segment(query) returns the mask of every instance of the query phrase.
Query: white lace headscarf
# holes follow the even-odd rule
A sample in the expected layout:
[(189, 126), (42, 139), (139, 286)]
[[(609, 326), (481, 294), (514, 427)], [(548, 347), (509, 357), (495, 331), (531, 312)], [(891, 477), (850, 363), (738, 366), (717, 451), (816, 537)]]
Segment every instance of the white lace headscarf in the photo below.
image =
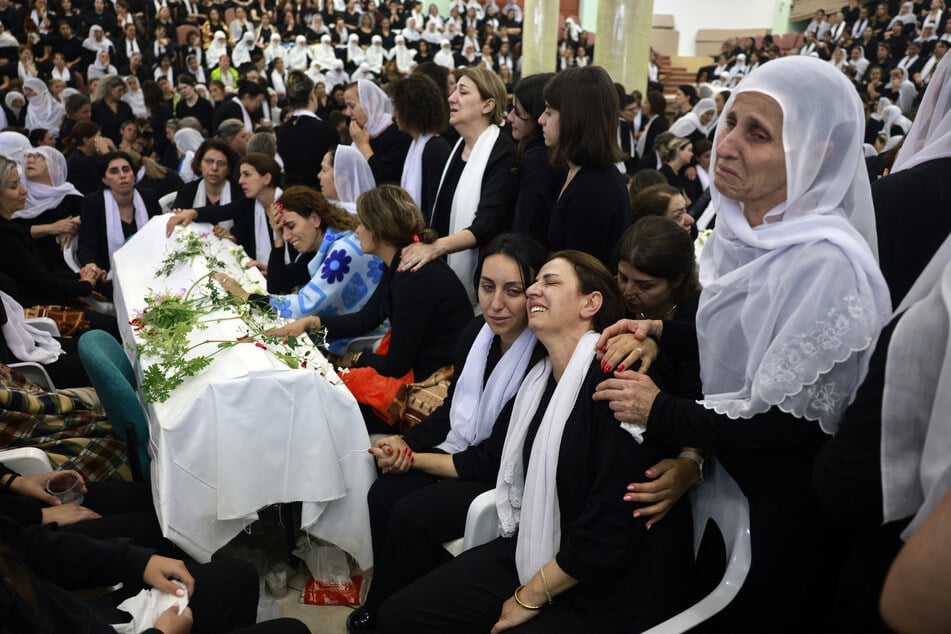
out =
[(360, 195), (376, 186), (374, 177), (367, 161), (357, 149), (352, 146), (344, 145), (338, 145), (335, 151), (333, 166), (333, 182), (338, 197), (337, 204), (351, 213), (356, 213), (356, 202)]
[[(712, 182), (711, 197), (718, 214), (717, 227), (702, 251), (700, 275), (703, 288), (696, 320), (705, 406), (731, 418), (749, 418), (773, 408), (819, 423), (827, 433), (835, 433), (839, 419), (866, 375), (869, 356), (882, 326), (889, 320), (891, 306), (887, 287), (878, 266), (874, 211), (862, 147), (865, 119), (860, 101), (848, 78), (820, 59), (794, 56), (775, 60), (751, 73), (732, 94), (719, 119), (711, 162), (716, 167), (718, 145), (731, 130), (725, 119), (739, 96), (752, 91), (772, 98), (783, 111), (782, 134), (787, 182), (786, 199), (767, 213), (763, 224), (753, 228), (744, 217), (742, 203), (725, 197)], [(748, 171), (757, 170), (756, 164), (743, 166)]]
[(376, 137), (393, 123), (393, 108), (391, 100), (381, 88), (371, 81), (361, 78), (358, 82), (358, 96), (361, 108), (368, 118), (366, 128), (372, 138)]
[(946, 55), (940, 62), (924, 95), (913, 124), (907, 134), (903, 145), (897, 156), (892, 169), (892, 173), (909, 168), (928, 161), (951, 156), (951, 56)]

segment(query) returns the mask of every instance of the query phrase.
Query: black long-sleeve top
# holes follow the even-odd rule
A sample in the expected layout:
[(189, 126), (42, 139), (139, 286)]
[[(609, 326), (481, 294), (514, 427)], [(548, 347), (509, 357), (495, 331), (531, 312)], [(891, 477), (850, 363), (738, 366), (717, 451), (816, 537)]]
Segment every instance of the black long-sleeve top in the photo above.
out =
[[(480, 200), (472, 223), (467, 229), (475, 235), (478, 245), (484, 245), (497, 235), (508, 230), (511, 226), (518, 184), (518, 177), (514, 170), (515, 162), (515, 145), (505, 134), (499, 134), (489, 156), (483, 176)], [(465, 165), (461, 157), (462, 145), (451, 158), (449, 168), (434, 206), (430, 220), (430, 226), (436, 230), (440, 236), (450, 235), (451, 207), (457, 184)]]
[(422, 175), (420, 208), (426, 217), (434, 206), (441, 176), (451, 153), (452, 149), (446, 140), (441, 136), (434, 136), (425, 145), (422, 155)]
[(41, 304), (63, 304), (74, 298), (89, 296), (94, 288), (89, 282), (80, 281), (75, 277), (59, 276), (50, 271), (45, 265), (39, 252), (27, 229), (8, 219), (0, 218), (0, 271), (9, 276), (15, 283), (16, 287), (11, 294), (19, 303), (26, 307)]
[(591, 254), (611, 268), (611, 253), (618, 238), (631, 223), (630, 201), (623, 177), (614, 165), (604, 167), (582, 167), (564, 190), (552, 210), (548, 237), (551, 250), (574, 249)]
[(123, 101), (118, 101), (116, 111), (114, 111), (103, 101), (99, 101), (92, 104), (92, 120), (100, 125), (102, 135), (110, 139), (118, 146), (121, 139), (120, 130), (123, 123), (127, 121), (136, 119), (130, 105)]
[(526, 149), (518, 169), (518, 195), (516, 200), (513, 227), (514, 232), (530, 235), (543, 245), (548, 246), (550, 217), (554, 206), (559, 184), (563, 182), (565, 177), (564, 169), (555, 168), (550, 164), (547, 148), (542, 142)]
[[(57, 207), (46, 210), (32, 219), (14, 219), (13, 221), (19, 224), (28, 230), (33, 226), (51, 224), (66, 218), (81, 215), (82, 205), (82, 197), (77, 195), (67, 195)], [(68, 274), (69, 270), (65, 263), (62, 250), (55, 236), (48, 235), (40, 238), (34, 238), (37, 249), (47, 267), (51, 271), (63, 274)]]
[[(22, 525), (34, 525), (42, 523), (42, 505), (36, 500), (29, 498), (4, 490), (0, 495), (0, 515), (13, 520)], [(0, 478), (9, 474), (15, 474), (15, 471), (0, 463)]]
[(276, 130), (277, 150), (283, 160), (285, 168), (285, 186), (304, 185), (320, 190), (320, 186), (317, 176), (321, 168), (321, 162), (328, 151), (339, 143), (339, 136), (330, 124), (317, 118), (304, 115), (292, 117), (286, 122), (280, 125)]
[(96, 192), (102, 188), (102, 182), (99, 176), (99, 170), (100, 156), (89, 157), (76, 148), (67, 156), (67, 180), (71, 183), (85, 196)]
[(403, 167), (412, 139), (408, 134), (400, 131), (394, 122), (376, 137), (370, 140), (370, 145), (373, 153), (368, 162), (377, 185), (388, 183), (400, 184)]
[(445, 261), (440, 259), (434, 260), (415, 272), (396, 272), (400, 259), (399, 253), (386, 268), (377, 289), (360, 311), (352, 314), (322, 317), (321, 321), (332, 339), (352, 337), (368, 333), (389, 318), (391, 329), (390, 347), (386, 355), (362, 353), (356, 367), (372, 367), (383, 376), (400, 377), (412, 369), (417, 380), (423, 380), (436, 370), (451, 363), (456, 342), (461, 332), (472, 318), (472, 310), (465, 288)]
[[(79, 236), (78, 255), (80, 266), (93, 262), (103, 269), (108, 271), (111, 267), (111, 262), (109, 257), (105, 202), (104, 195), (102, 191), (83, 198)], [(152, 190), (135, 188), (141, 196), (146, 207), (149, 218), (161, 214), (161, 207), (156, 196)]]
[[(107, 634), (114, 631), (110, 625), (102, 621), (90, 607), (66, 590), (106, 586), (121, 582), (134, 587), (142, 586), (144, 570), (154, 551), (135, 546), (128, 539), (98, 540), (77, 534), (36, 525), (25, 527), (5, 517), (0, 517), (0, 549), (5, 566), (12, 576), (0, 581), (0, 630), (7, 632), (33, 632), (37, 634), (52, 634), (62, 632), (81, 632), (93, 634)], [(31, 606), (21, 598), (23, 589), (10, 584), (27, 585), (35, 595), (35, 604)], [(159, 632), (151, 627), (146, 633)]]

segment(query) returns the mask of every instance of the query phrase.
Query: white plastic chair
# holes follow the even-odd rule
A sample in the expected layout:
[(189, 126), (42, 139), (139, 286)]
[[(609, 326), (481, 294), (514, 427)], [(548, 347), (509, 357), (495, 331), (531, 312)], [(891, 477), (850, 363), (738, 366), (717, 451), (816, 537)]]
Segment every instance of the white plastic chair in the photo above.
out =
[(39, 330), (46, 332), (55, 337), (59, 337), (60, 335), (57, 324), (53, 319), (46, 317), (38, 317), (34, 318), (30, 318), (23, 320), (29, 325)]
[(53, 470), (48, 455), (43, 451), (35, 447), (25, 447), (0, 451), (0, 463), (23, 476), (31, 476), (49, 472)]
[(163, 196), (159, 199), (159, 203), (161, 207), (163, 214), (170, 211), (178, 193), (177, 191), (173, 191)]
[(81, 268), (78, 261), (77, 251), (78, 245), (78, 236), (73, 238), (68, 246), (63, 251), (64, 260), (69, 268), (75, 273), (79, 273)]
[(35, 362), (22, 362), (9, 364), (8, 367), (15, 369), (31, 382), (44, 389), (50, 392), (55, 392), (56, 389), (51, 378), (42, 364)]
[(697, 603), (675, 616), (647, 630), (642, 634), (678, 634), (690, 630), (723, 610), (735, 597), (746, 579), (751, 564), (751, 550), (748, 502), (736, 483), (725, 469), (711, 460), (712, 468), (702, 484), (690, 493), (694, 525), (694, 550), (697, 555), (708, 519), (712, 519), (718, 526), (723, 536), (727, 555), (727, 565), (721, 582), (711, 593)]
[(467, 515), (464, 537), (443, 544), (444, 549), (455, 557), (467, 550), (488, 543), (499, 536), (499, 526), (493, 488), (479, 495), (471, 502)]

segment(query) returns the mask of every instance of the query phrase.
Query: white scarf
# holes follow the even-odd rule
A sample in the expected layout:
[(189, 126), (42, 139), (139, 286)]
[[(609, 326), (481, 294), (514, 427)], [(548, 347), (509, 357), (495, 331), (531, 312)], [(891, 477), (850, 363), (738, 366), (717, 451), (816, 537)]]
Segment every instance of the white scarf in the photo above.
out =
[(418, 207), (422, 208), (421, 190), (422, 184), (422, 159), (425, 146), (434, 135), (431, 133), (421, 134), (421, 135), (412, 141), (405, 160), (401, 180), (401, 187), (409, 193), (411, 197)]
[[(199, 181), (193, 201), (192, 208), (199, 208), (207, 205), (207, 190), (205, 181), (202, 177)], [(219, 207), (231, 203), (231, 185), (230, 181), (226, 181), (221, 192), (218, 203)]]
[[(457, 184), (451, 206), (449, 233), (450, 236), (471, 226), (477, 211), (482, 192), (482, 182), (491, 152), (500, 133), (500, 128), (494, 124), (490, 124), (477, 140), (472, 150)], [(478, 249), (476, 247), (448, 255), (448, 263), (466, 287), (471, 303), (476, 304), (476, 297), (473, 285), (473, 276), (477, 262)], [(436, 197), (437, 201), (447, 173), (457, 152), (461, 154), (464, 140), (459, 138), (442, 174)]]
[(530, 468), (527, 472), (523, 461), (523, 448), (529, 428), (543, 397), (552, 370), (550, 358), (546, 358), (531, 369), (518, 391), (506, 436), (495, 491), (495, 499), (502, 537), (511, 537), (517, 530), (516, 565), (521, 583), (526, 583), (540, 567), (553, 558), (560, 548), (560, 510), (558, 501), (556, 477), (562, 436), (567, 420), (577, 401), (581, 386), (594, 356), (598, 333), (589, 330), (580, 339), (547, 405), (530, 451)]
[(24, 88), (28, 87), (36, 92), (35, 96), (28, 98), (29, 105), (26, 112), (25, 125), (28, 129), (46, 128), (53, 133), (54, 138), (58, 138), (61, 122), (65, 114), (64, 105), (54, 99), (43, 81), (34, 78), (24, 81)]
[(888, 350), (882, 404), (882, 425), (881, 448), (883, 501), (883, 520), (889, 522), (915, 515), (901, 536), (907, 540), (940, 502), (951, 485), (951, 429), (946, 414), (951, 410), (951, 299), (951, 239), (946, 239), (906, 296), (895, 315), (904, 313), (894, 330)]
[[(261, 263), (267, 263), (269, 259), (272, 246), (272, 238), (269, 229), (269, 224), (266, 211), (261, 201), (255, 200), (254, 207), (254, 221), (255, 251), (254, 258)], [(278, 186), (275, 190), (274, 200), (279, 200), (283, 190)]]
[(901, 171), (932, 160), (951, 156), (951, 55), (947, 55), (939, 63), (924, 95), (913, 124), (907, 132), (905, 141), (894, 162), (892, 172)]
[(445, 441), (436, 447), (452, 455), (480, 443), (489, 437), (501, 409), (518, 390), (532, 354), (536, 340), (532, 332), (526, 328), (507, 351), (502, 356), (482, 388), (489, 351), (495, 336), (488, 324), (484, 324), (470, 349), (465, 366), (456, 383), (450, 410), (450, 420), (451, 428)]
[[(104, 188), (102, 192), (104, 200), (108, 252), (111, 268), (111, 262), (114, 252), (123, 246), (126, 240), (122, 228), (122, 223), (119, 208), (110, 189)], [(133, 190), (134, 222), (138, 231), (147, 224), (149, 219), (147, 209), (143, 199), (137, 190)]]
[(637, 141), (637, 157), (643, 160), (648, 138), (648, 133), (650, 130), (650, 124), (659, 116), (656, 114), (652, 114), (643, 126), (643, 132)]
[(35, 328), (25, 322), (23, 307), (7, 294), (0, 291), (0, 299), (6, 312), (7, 320), (2, 326), (2, 333), (12, 356), (19, 360), (47, 364), (55, 362), (63, 352), (61, 344), (52, 337), (49, 333)]
[(45, 158), (51, 183), (50, 185), (33, 181), (25, 177), (23, 181), (27, 191), (26, 206), (11, 216), (16, 219), (33, 219), (48, 210), (57, 208), (67, 195), (83, 196), (72, 183), (67, 181), (67, 163), (62, 154), (54, 148), (42, 146), (34, 148), (33, 152), (42, 154)]
[(250, 114), (244, 106), (238, 97), (233, 97), (232, 100), (239, 105), (240, 109), (241, 109), (244, 126), (247, 132), (253, 133), (253, 125), (250, 116)]

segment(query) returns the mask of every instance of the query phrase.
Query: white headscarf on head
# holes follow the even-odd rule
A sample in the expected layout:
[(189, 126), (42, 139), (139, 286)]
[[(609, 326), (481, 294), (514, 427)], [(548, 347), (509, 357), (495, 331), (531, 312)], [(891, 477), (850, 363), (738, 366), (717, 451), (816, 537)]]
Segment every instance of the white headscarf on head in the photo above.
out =
[[(882, 110), (881, 117), (883, 121), (883, 126), (882, 131), (890, 141), (895, 136), (903, 136), (910, 128), (912, 124), (911, 120), (904, 116), (898, 106), (894, 105), (888, 105)], [(892, 126), (898, 126), (902, 131), (894, 134), (892, 134)]]
[(249, 31), (244, 34), (242, 39), (234, 48), (232, 55), (232, 63), (234, 67), (241, 67), (242, 65), (251, 61), (251, 53), (255, 47), (255, 39), (253, 34)]
[(335, 151), (333, 166), (334, 171), (333, 175), (334, 187), (338, 196), (338, 200), (333, 202), (351, 213), (356, 213), (356, 202), (361, 194), (374, 188), (376, 184), (368, 162), (355, 147), (347, 145), (338, 145)]
[(64, 198), (68, 195), (83, 196), (73, 185), (67, 181), (67, 163), (61, 152), (49, 146), (40, 146), (32, 149), (32, 153), (42, 154), (45, 160), (52, 185), (31, 181), (28, 177), (24, 177), (24, 184), (27, 190), (26, 204), (24, 208), (13, 213), (12, 217), (16, 219), (32, 219), (46, 211), (58, 207)]
[(305, 71), (309, 66), (312, 55), (304, 36), (296, 36), (295, 43), (291, 48), (288, 54), (287, 61), (287, 70), (301, 70)]
[[(750, 74), (731, 95), (718, 123), (711, 164), (717, 166), (717, 147), (733, 129), (725, 120), (739, 96), (752, 91), (772, 98), (783, 109), (782, 140), (785, 155), (786, 199), (765, 214), (763, 224), (754, 228), (747, 221), (741, 204), (719, 193), (715, 180), (710, 189), (718, 220), (715, 231), (702, 250), (700, 273), (703, 290), (696, 316), (705, 407), (734, 418), (749, 418), (773, 408), (819, 423), (824, 431), (834, 434), (842, 414), (865, 377), (869, 358), (880, 330), (890, 316), (890, 294), (878, 266), (874, 210), (862, 149), (865, 121), (862, 105), (849, 79), (821, 60), (793, 55), (769, 62)], [(808, 94), (802, 93), (802, 85), (810, 85)]]
[(286, 64), (287, 58), (287, 50), (283, 47), (280, 34), (274, 32), (271, 37), (268, 45), (264, 48), (263, 52), (266, 64), (270, 64), (274, 59), (279, 58), (284, 59)]
[(897, 105), (901, 110), (903, 114), (907, 114), (911, 112), (916, 94), (916, 90), (914, 84), (909, 80), (908, 69), (901, 67), (897, 67), (892, 70), (901, 70), (903, 78), (898, 87)]
[(13, 35), (7, 30), (3, 26), (1, 22), (0, 24), (0, 44), (0, 48), (14, 47), (18, 47), (19, 43)]
[(907, 132), (906, 139), (893, 164), (892, 173), (913, 167), (919, 164), (936, 159), (951, 157), (951, 60), (951, 56), (946, 56), (941, 61), (924, 95), (913, 124)]
[(326, 79), (324, 75), (321, 71), (320, 63), (315, 59), (311, 64), (310, 68), (306, 72), (307, 75), (315, 84), (320, 83), (324, 83), (326, 87)]
[(442, 39), (440, 43), (440, 48), (435, 55), (433, 60), (435, 64), (451, 69), (455, 68), (454, 56), (450, 47), (450, 42), (446, 39)]
[(351, 78), (352, 81), (365, 80), (371, 80), (375, 77), (369, 66), (366, 62), (362, 62), (356, 70), (352, 73)]
[(365, 59), (365, 54), (359, 43), (359, 37), (355, 34), (351, 34), (348, 39), (346, 50), (347, 57), (346, 61), (356, 66), (362, 63)]
[[(15, 91), (10, 91), (5, 95), (4, 100), (7, 108), (11, 110), (16, 118), (18, 117), (22, 108), (26, 106), (27, 101), (25, 97), (21, 92)], [(19, 108), (14, 108), (13, 103), (17, 99), (21, 100), (24, 105)]]
[(211, 69), (218, 65), (219, 59), (222, 55), (228, 54), (227, 37), (223, 31), (215, 31), (212, 41), (207, 48), (205, 57), (207, 68)]
[(398, 72), (408, 74), (411, 70), (411, 66), (416, 55), (416, 51), (405, 46), (405, 38), (401, 35), (395, 38), (395, 43), (394, 47), (390, 52), (390, 58), (395, 59)]
[(65, 113), (64, 105), (53, 98), (44, 81), (36, 78), (31, 78), (23, 82), (24, 88), (29, 88), (36, 92), (35, 96), (28, 98), (28, 104), (25, 120), (25, 127), (30, 130), (42, 128), (50, 130), (55, 138), (58, 138), (60, 126)]
[(25, 155), (33, 149), (28, 137), (18, 132), (10, 131), (4, 131), (0, 133), (0, 156), (4, 157), (15, 162), (22, 173), (25, 162)]
[(126, 85), (126, 90), (121, 99), (128, 104), (132, 109), (133, 113), (136, 117), (149, 118), (148, 110), (145, 104), (144, 98), (144, 94), (141, 88), (141, 83), (137, 82), (138, 89), (132, 90), (129, 84), (129, 77), (125, 77), (124, 81)]
[(328, 92), (335, 86), (342, 84), (346, 84), (350, 82), (349, 74), (343, 70), (343, 62), (338, 59), (332, 64), (332, 70), (327, 73), (326, 74), (327, 85), (329, 89)]
[(369, 80), (361, 79), (358, 83), (358, 96), (361, 108), (368, 118), (366, 128), (372, 139), (377, 136), (393, 123), (393, 108), (392, 103), (384, 91), (375, 84)]
[[(87, 38), (82, 42), (82, 47), (87, 50), (96, 52), (106, 50), (104, 51), (109, 51), (113, 46), (110, 40), (105, 35), (104, 29), (98, 25), (92, 25), (89, 30)], [(95, 34), (97, 31), (103, 33), (103, 37), (100, 41), (95, 38)]]
[(328, 35), (323, 35), (319, 44), (314, 51), (314, 60), (320, 64), (320, 69), (325, 71), (329, 70), (333, 67), (333, 63), (337, 60), (335, 50), (332, 44), (332, 38)]
[(422, 36), (420, 32), (416, 30), (416, 20), (413, 17), (407, 18), (405, 27), (400, 32), (406, 41), (415, 42), (420, 40)]
[(383, 65), (387, 57), (387, 53), (382, 44), (382, 36), (374, 35), (371, 40), (371, 46), (365, 52), (365, 61), (372, 72), (379, 74), (382, 70)]
[(175, 132), (174, 139), (176, 147), (183, 155), (179, 165), (179, 173), (183, 181), (186, 183), (199, 179), (201, 175), (196, 175), (192, 169), (191, 164), (197, 150), (204, 141), (204, 137), (197, 131), (191, 128), (182, 128)]
[(679, 137), (688, 137), (696, 131), (700, 131), (705, 137), (716, 126), (717, 120), (714, 115), (706, 125), (702, 124), (700, 117), (705, 113), (712, 110), (715, 115), (716, 111), (716, 104), (714, 100), (710, 98), (705, 98), (698, 101), (691, 111), (675, 121), (670, 128), (670, 132)]

